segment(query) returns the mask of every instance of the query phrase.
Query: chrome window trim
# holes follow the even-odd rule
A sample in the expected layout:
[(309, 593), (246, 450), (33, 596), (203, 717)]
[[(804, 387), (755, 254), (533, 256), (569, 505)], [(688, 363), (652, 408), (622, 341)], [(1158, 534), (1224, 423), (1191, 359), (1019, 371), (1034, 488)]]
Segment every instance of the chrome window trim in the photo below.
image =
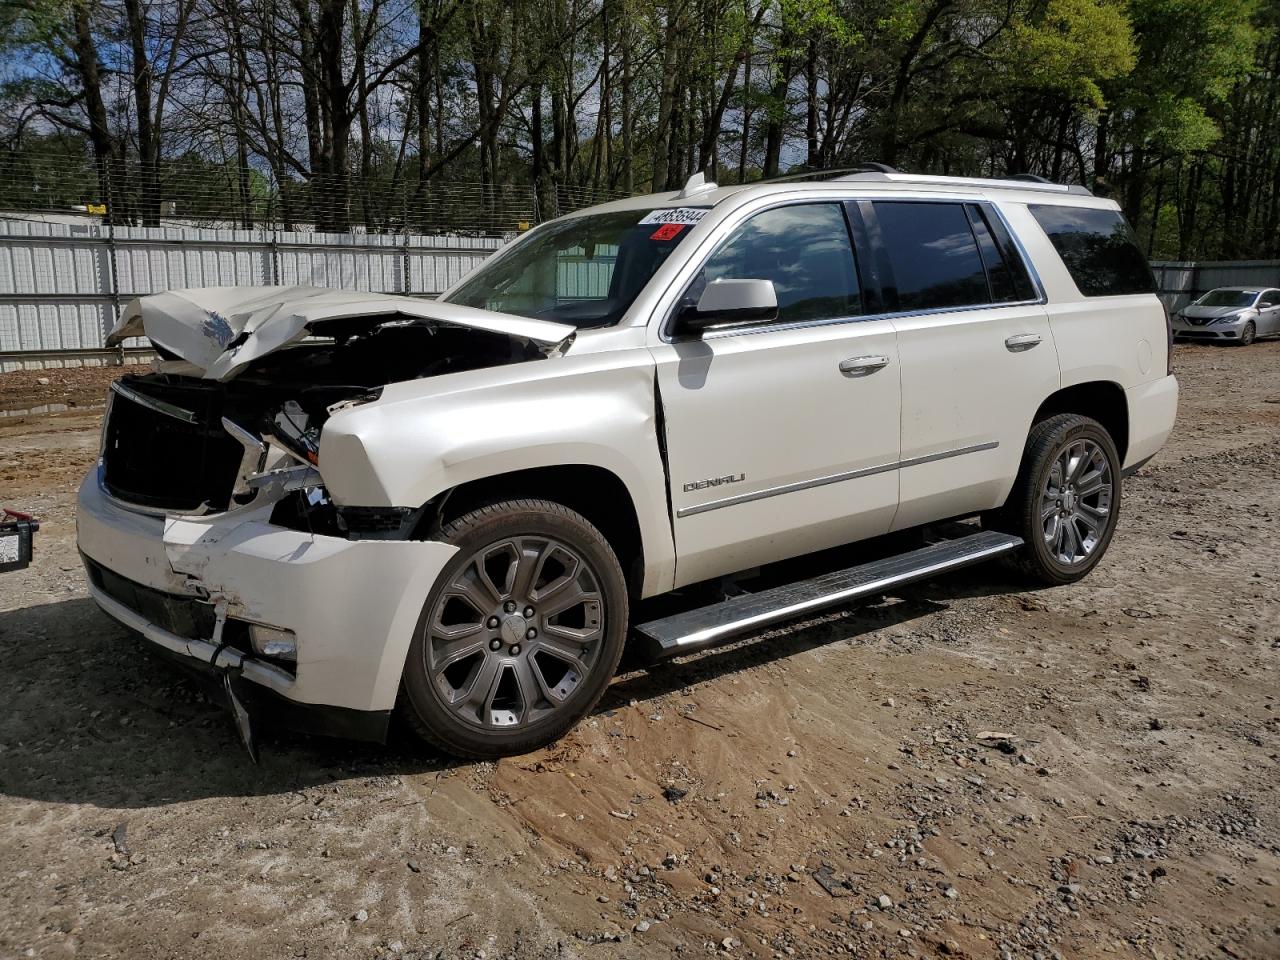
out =
[(831, 484), (912, 467), (964, 455), (999, 448), (999, 441), (988, 441), (968, 446), (865, 468), (790, 483), (680, 508), (675, 512), (678, 519), (726, 507), (819, 487)]
[[(850, 198), (839, 194), (828, 196), (818, 194), (789, 198), (753, 209), (739, 221), (726, 228), (724, 234), (714, 241), (682, 287), (687, 289), (712, 257), (730, 240), (736, 230), (755, 217), (766, 212), (790, 206), (822, 204), (827, 204), (842, 208)], [(766, 330), (800, 329), (812, 326), (822, 326), (872, 318), (868, 315), (859, 314), (852, 317), (842, 317), (785, 323), (773, 322), (749, 325), (722, 331), (711, 330), (700, 339), (713, 339), (721, 336), (760, 332)], [(671, 336), (671, 329), (680, 300), (680, 294), (667, 309), (659, 325), (659, 339), (665, 343), (683, 342)], [(849, 247), (855, 270), (855, 276), (858, 282), (860, 300), (862, 295), (861, 278), (857, 268), (857, 252), (854, 248), (853, 239), (849, 236)], [(846, 220), (846, 234), (848, 234), (847, 215), (841, 208), (841, 216)]]
[[(978, 203), (993, 211), (1014, 243), (1037, 296), (1026, 300), (875, 313), (783, 323), (771, 322), (708, 330), (698, 340), (703, 341), (775, 331), (790, 331), (835, 325), (971, 312), (978, 310), (993, 310), (1047, 305), (1048, 300), (1040, 275), (1021, 240), (996, 202), (988, 199), (971, 197), (955, 198), (882, 196), (826, 196), (819, 195), (789, 199), (754, 210), (741, 221), (733, 224), (720, 239), (712, 245), (692, 274), (695, 278), (707, 262), (730, 237), (735, 230), (756, 215), (782, 207), (826, 202), (840, 204), (865, 200), (869, 202), (882, 201), (924, 203)], [(678, 296), (668, 308), (659, 326), (659, 337), (662, 343), (671, 344), (689, 341), (672, 337), (671, 330), (679, 301)], [(853, 250), (856, 267), (857, 251)]]
[(131, 401), (158, 413), (192, 424), (200, 424), (197, 415), (193, 412), (158, 399), (152, 398), (123, 385), (118, 380), (112, 382), (110, 387), (111, 391), (122, 396)]
[[(1047, 296), (1040, 275), (1032, 257), (1028, 253), (1017, 232), (1009, 222), (999, 204), (990, 200), (983, 200), (984, 204), (995, 213), (1016, 248), (1031, 281), (1037, 297), (1032, 300), (1023, 301), (1019, 303), (1034, 303), (1047, 304)], [(1001, 304), (1005, 305), (1017, 305), (1015, 304)]]

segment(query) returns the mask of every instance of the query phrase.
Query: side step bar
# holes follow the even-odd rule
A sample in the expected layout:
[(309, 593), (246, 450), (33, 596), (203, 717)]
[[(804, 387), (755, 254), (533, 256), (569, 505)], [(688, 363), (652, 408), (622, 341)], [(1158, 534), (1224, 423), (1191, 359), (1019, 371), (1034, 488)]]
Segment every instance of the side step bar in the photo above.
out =
[(1020, 537), (993, 531), (981, 531), (802, 581), (736, 597), (638, 625), (635, 631), (651, 645), (651, 654), (658, 658), (677, 656), (712, 646), (749, 632), (856, 599), (880, 594), (891, 588), (929, 578), (942, 572), (959, 569), (1017, 549), (1024, 543)]

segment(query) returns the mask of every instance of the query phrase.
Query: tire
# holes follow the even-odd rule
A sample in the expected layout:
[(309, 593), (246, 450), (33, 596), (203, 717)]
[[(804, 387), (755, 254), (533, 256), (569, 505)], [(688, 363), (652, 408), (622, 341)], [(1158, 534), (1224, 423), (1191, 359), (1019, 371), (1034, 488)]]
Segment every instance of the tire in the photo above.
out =
[(1256, 326), (1253, 321), (1249, 321), (1242, 330), (1241, 335), (1237, 342), (1238, 346), (1249, 346), (1256, 340)]
[[(986, 526), (1023, 537), (1024, 545), (1008, 561), (1017, 571), (1046, 585), (1062, 585), (1077, 582), (1089, 573), (1105, 553), (1118, 523), (1121, 492), (1120, 462), (1114, 442), (1104, 427), (1094, 419), (1074, 414), (1059, 414), (1035, 424), (1029, 433), (1019, 473), (1005, 506), (987, 517)], [(1064, 485), (1060, 477), (1083, 458), (1080, 468)]]
[(454, 756), (481, 759), (525, 753), (555, 741), (577, 724), (599, 701), (614, 674), (628, 631), (628, 592), (620, 564), (610, 544), (588, 520), (563, 505), (543, 500), (511, 500), (485, 505), (443, 525), (436, 538), (459, 548), (429, 593), (412, 640), (402, 678), (398, 712), (410, 730), (428, 744)]

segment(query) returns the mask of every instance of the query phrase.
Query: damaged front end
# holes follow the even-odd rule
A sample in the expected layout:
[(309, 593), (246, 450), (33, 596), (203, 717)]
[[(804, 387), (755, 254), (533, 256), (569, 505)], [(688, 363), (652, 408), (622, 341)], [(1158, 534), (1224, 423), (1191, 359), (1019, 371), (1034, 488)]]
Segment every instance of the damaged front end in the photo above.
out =
[(134, 302), (114, 337), (147, 334), (161, 357), (150, 374), (123, 377), (111, 389), (97, 470), (81, 487), (78, 533), (93, 596), (106, 612), (170, 652), (219, 673), (242, 736), (253, 753), (250, 717), (265, 692), (293, 706), (323, 708), (328, 722), (304, 724), (308, 730), (381, 740), (394, 703), (403, 661), (422, 600), (454, 548), (415, 536), (423, 506), (337, 506), (326, 491), (319, 439), (334, 413), (376, 401), (385, 384), (552, 357), (570, 342), (571, 328), (428, 302), (293, 289), (193, 292)]
[[(102, 479), (104, 490), (124, 504), (164, 513), (202, 515), (240, 508), (318, 486), (319, 437), (325, 422), (334, 412), (378, 399), (383, 385), (556, 356), (574, 339), (573, 327), (412, 298), (350, 293), (322, 288), (219, 288), (169, 292), (133, 301), (108, 342), (145, 334), (161, 357), (153, 374), (124, 378), (113, 385), (103, 438)], [(372, 518), (372, 529), (386, 533), (386, 518)]]

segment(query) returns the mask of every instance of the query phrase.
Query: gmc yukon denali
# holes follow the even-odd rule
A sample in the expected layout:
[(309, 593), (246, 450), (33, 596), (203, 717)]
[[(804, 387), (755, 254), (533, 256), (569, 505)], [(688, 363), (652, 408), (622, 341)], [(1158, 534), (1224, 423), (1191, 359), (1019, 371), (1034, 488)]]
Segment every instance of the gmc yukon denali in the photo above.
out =
[[(382, 740), (394, 715), (433, 747), (464, 757), (500, 756), (542, 746), (569, 731), (601, 698), (628, 639), (670, 657), (996, 556), (1047, 585), (1079, 581), (1101, 560), (1117, 528), (1123, 479), (1159, 451), (1174, 425), (1178, 388), (1170, 369), (1170, 328), (1147, 265), (1114, 201), (1034, 178), (995, 180), (909, 176), (882, 168), (840, 177), (720, 188), (696, 175), (681, 191), (621, 200), (541, 224), (501, 250), (435, 300), (299, 287), (193, 289), (142, 297), (127, 307), (109, 342), (145, 335), (160, 357), (147, 374), (120, 379), (110, 394), (99, 461), (79, 490), (78, 536), (92, 596), (111, 617), (224, 685), (246, 742), (273, 704), (314, 732)], [(647, 601), (787, 559), (926, 526), (898, 553), (754, 592), (724, 591), (699, 605)]]

